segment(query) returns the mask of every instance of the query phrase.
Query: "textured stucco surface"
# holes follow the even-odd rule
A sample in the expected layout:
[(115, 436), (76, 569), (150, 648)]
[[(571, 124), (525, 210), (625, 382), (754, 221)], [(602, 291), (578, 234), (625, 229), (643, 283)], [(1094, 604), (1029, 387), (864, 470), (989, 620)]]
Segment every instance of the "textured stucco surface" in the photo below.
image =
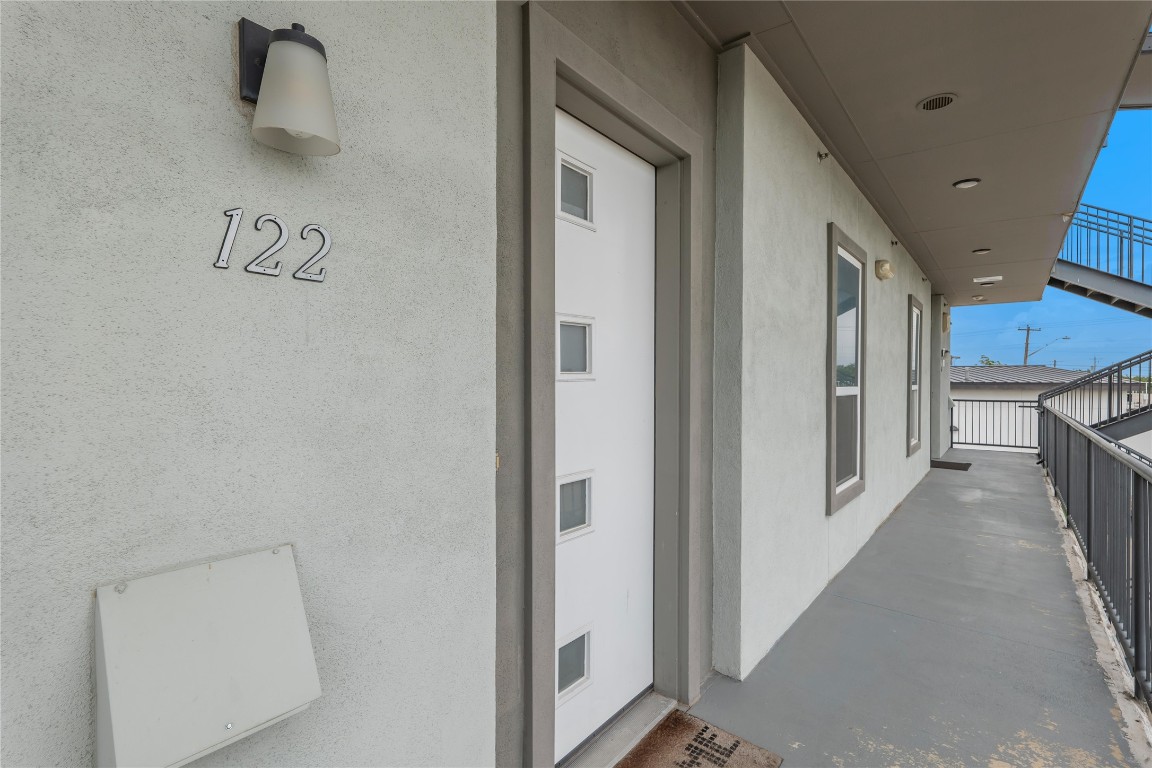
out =
[[(908, 294), (929, 307), (932, 288), (904, 248), (892, 245), (889, 230), (834, 158), (816, 159), (823, 146), (768, 72), (745, 47), (720, 55), (717, 167), (740, 166), (742, 194), (718, 210), (716, 325), (734, 331), (717, 333), (716, 409), (717, 445), (714, 657), (718, 671), (742, 679), (927, 472), (928, 450), (906, 456), (906, 402)], [(825, 515), (826, 460), (827, 226), (832, 221), (867, 252), (865, 492), (829, 517)], [(871, 265), (880, 258), (892, 261), (897, 276), (883, 283), (875, 278)], [(922, 434), (928, 434), (928, 408), (922, 411)], [(723, 594), (738, 585), (740, 595)], [(722, 454), (719, 441), (729, 440)], [(739, 224), (725, 220), (740, 215)]]
[[(293, 541), (324, 695), (309, 710), (210, 756), (205, 763), (224, 765), (487, 765), (494, 761), (495, 525), (493, 466), (495, 407), (495, 6), (487, 3), (255, 3), (3, 3), (3, 763), (9, 765), (91, 765), (93, 735), (90, 675), (93, 587), (182, 562)], [(250, 136), (251, 111), (235, 97), (234, 27), (241, 15), (272, 27), (299, 21), (326, 44), (344, 152), (333, 158), (301, 159), (255, 143)], [(242, 267), (274, 238), (252, 226), (263, 212), (281, 216), (293, 230), (280, 278), (248, 274)], [(289, 276), (314, 250), (298, 234), (310, 222), (326, 226), (335, 240), (323, 285)], [(246, 209), (229, 270), (212, 268), (232, 207)]]
[(929, 433), (931, 458), (941, 458), (951, 445), (951, 418), (950, 387), (951, 365), (950, 347), (951, 325), (945, 330), (944, 317), (950, 316), (951, 308), (943, 295), (933, 295), (930, 314), (931, 322), (926, 324), (927, 334), (930, 340), (930, 354), (926, 361), (925, 370), (931, 374), (928, 407), (931, 428)]

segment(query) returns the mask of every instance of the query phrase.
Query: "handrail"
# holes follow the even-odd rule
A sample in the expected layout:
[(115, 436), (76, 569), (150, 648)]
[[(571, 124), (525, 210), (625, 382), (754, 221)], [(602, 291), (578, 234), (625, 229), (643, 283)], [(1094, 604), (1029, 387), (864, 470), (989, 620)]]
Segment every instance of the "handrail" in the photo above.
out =
[(1098, 380), (1106, 379), (1113, 374), (1127, 369), (1138, 368), (1144, 363), (1152, 361), (1152, 349), (1092, 372), (1088, 372), (1083, 376), (1043, 392), (1039, 396), (1040, 403), (1057, 395), (1080, 387)]
[(1152, 354), (1150, 350), (1041, 394), (1038, 398), (1039, 456), (1086, 562), (1089, 576), (1095, 585), (1135, 681), (1134, 694), (1152, 704), (1152, 530), (1152, 459), (1100, 432), (1098, 427), (1152, 410), (1149, 394)]
[(1127, 419), (1152, 412), (1152, 349), (1041, 393), (1038, 397), (1038, 404), (1066, 414), (1089, 428), (1102, 429)]
[(1075, 223), (1104, 232), (1123, 234), (1130, 233), (1144, 244), (1152, 243), (1152, 221), (1136, 216), (1085, 205), (1076, 211), (1073, 217)]
[(1095, 206), (1082, 204), (1075, 212), (1058, 256), (1060, 260), (1102, 271), (1112, 275), (1152, 285), (1152, 220)]
[(1066, 423), (1074, 430), (1102, 449), (1131, 470), (1142, 476), (1146, 480), (1152, 482), (1152, 459), (1129, 447), (1112, 440), (1095, 430), (1080, 423), (1068, 415), (1052, 409), (1044, 409), (1045, 413), (1050, 412), (1057, 418)]

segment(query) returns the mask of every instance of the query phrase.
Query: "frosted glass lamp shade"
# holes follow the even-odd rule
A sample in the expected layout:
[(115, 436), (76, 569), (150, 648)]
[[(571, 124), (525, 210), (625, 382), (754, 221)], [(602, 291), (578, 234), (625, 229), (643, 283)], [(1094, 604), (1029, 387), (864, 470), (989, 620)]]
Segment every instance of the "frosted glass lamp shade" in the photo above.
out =
[(340, 152), (340, 141), (335, 116), (325, 55), (313, 47), (291, 40), (276, 40), (277, 29), (268, 50), (251, 132), (257, 141), (284, 151), (296, 154), (330, 156)]

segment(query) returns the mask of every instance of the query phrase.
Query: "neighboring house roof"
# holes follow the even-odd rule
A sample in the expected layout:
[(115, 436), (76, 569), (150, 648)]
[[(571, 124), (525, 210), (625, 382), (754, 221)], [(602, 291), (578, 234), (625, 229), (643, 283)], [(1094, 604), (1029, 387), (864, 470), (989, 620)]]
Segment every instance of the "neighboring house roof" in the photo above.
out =
[(979, 365), (975, 366), (952, 366), (950, 380), (952, 385), (975, 384), (1017, 384), (1028, 385), (1032, 384), (1053, 385), (1070, 382), (1084, 376), (1087, 372), (1062, 369), (1039, 365)]

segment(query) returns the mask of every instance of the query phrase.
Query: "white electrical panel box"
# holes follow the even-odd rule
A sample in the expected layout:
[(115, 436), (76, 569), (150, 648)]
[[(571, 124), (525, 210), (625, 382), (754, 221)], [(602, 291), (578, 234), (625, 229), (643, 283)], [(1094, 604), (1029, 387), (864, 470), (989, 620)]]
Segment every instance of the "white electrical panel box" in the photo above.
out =
[(300, 711), (322, 694), (291, 546), (285, 546), (184, 568), (97, 588), (95, 613), (96, 761), (98, 766), (181, 766)]

